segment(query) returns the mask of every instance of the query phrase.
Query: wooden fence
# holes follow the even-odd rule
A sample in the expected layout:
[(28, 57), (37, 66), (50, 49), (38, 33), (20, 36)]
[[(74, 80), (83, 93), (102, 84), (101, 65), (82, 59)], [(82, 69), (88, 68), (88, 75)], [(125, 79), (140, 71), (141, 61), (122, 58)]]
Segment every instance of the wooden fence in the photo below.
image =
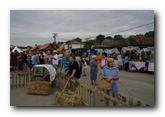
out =
[(11, 72), (10, 75), (10, 88), (18, 88), (25, 87), (31, 80), (32, 82), (32, 76), (31, 72)]
[[(128, 107), (132, 106), (136, 107), (135, 106), (139, 107), (140, 106), (150, 106), (148, 105), (143, 104), (140, 100), (136, 100), (130, 97), (123, 96), (122, 94), (119, 94), (115, 97), (111, 95), (107, 94), (101, 90), (95, 87), (93, 87), (84, 83), (79, 83), (78, 87), (75, 87), (70, 84), (74, 84), (75, 81), (73, 80), (71, 80), (68, 86), (68, 88), (76, 93), (81, 99), (83, 103), (87, 106), (97, 107), (103, 106), (101, 107), (109, 106), (124, 107), (128, 106)], [(68, 80), (62, 77), (58, 77), (56, 80), (57, 87), (58, 87), (62, 89), (67, 81)]]
[[(79, 85), (76, 87), (74, 87), (70, 84), (74, 83), (74, 80), (71, 80), (68, 86), (68, 88), (75, 92), (81, 99), (83, 103), (87, 106), (97, 107), (98, 106), (103, 106), (101, 107), (110, 106), (115, 106), (119, 107), (126, 106), (130, 107), (131, 106), (148, 106), (150, 105), (145, 105), (140, 101), (134, 100), (134, 99), (130, 97), (126, 97), (120, 94), (116, 97), (114, 97), (111, 95), (109, 95), (104, 92), (100, 90), (99, 90), (95, 87), (90, 86), (84, 83), (80, 83), (79, 81)], [(37, 80), (37, 78), (33, 76), (31, 72), (11, 72), (10, 77), (10, 87), (13, 88), (18, 88), (25, 87), (30, 81)], [(58, 75), (58, 76), (56, 79), (56, 87), (63, 89), (64, 86), (67, 80), (68, 79), (63, 78), (62, 75)]]

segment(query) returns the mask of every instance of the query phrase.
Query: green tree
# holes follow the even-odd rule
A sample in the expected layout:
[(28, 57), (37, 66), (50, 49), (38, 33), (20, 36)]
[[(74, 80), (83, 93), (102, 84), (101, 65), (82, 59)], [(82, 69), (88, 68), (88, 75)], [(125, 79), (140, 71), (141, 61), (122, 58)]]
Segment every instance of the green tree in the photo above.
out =
[(109, 39), (110, 40), (114, 38), (110, 36), (106, 36), (108, 37), (105, 37), (105, 39)]
[(95, 44), (100, 44), (100, 46), (102, 42), (105, 38), (105, 36), (100, 34), (97, 36), (96, 37), (95, 42), (97, 43)]
[(116, 35), (115, 34), (114, 39), (121, 40), (119, 39), (124, 39), (122, 35)]
[(138, 43), (135, 38), (132, 37), (134, 36), (130, 36), (127, 38), (130, 45), (137, 45)]
[(148, 31), (150, 32), (146, 32), (145, 35), (147, 37), (155, 38), (154, 37), (154, 31)]
[(89, 49), (91, 49), (92, 45), (94, 45), (94, 40), (87, 40), (86, 42), (85, 40), (84, 47), (84, 48)]

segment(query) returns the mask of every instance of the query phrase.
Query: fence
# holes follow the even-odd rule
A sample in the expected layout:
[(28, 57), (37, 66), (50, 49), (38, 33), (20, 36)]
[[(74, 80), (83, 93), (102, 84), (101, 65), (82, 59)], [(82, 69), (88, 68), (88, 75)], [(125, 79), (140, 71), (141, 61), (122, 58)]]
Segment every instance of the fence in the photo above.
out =
[(10, 87), (13, 88), (19, 88), (24, 87), (32, 80), (32, 76), (31, 72), (11, 72), (10, 75)]
[[(150, 105), (146, 105), (142, 104), (142, 102), (138, 100), (132, 99), (134, 98), (124, 96), (120, 94), (119, 94), (115, 97), (104, 92), (105, 91), (100, 90), (95, 87), (93, 87), (84, 83), (80, 83), (80, 81), (78, 87), (75, 87), (71, 84), (74, 84), (75, 81), (73, 80), (71, 80), (68, 86), (69, 89), (73, 91), (80, 97), (82, 101), (86, 106), (90, 106), (94, 107), (101, 106), (103, 107), (108, 106), (113, 106), (113, 107), (115, 106), (120, 107), (125, 106), (123, 107), (130, 106), (148, 106)], [(62, 77), (58, 77), (56, 80), (57, 87), (61, 88), (62, 89), (67, 81), (66, 79)]]
[(121, 96), (123, 95), (119, 94), (118, 96), (114, 97), (111, 95), (109, 95), (102, 91), (97, 89), (96, 87), (93, 87), (82, 84), (80, 84), (77, 89), (76, 92), (76, 93), (80, 98), (81, 96), (82, 101), (88, 106), (105, 106), (103, 107), (108, 106), (115, 106), (119, 107), (124, 106), (146, 106), (142, 104), (141, 101), (137, 101), (130, 97)]
[[(114, 97), (111, 95), (109, 95), (102, 91), (97, 89), (96, 87), (92, 87), (84, 83), (80, 83), (79, 81), (79, 85), (76, 87), (75, 88), (72, 84), (76, 81), (72, 80), (71, 80), (68, 86), (68, 88), (75, 92), (81, 99), (83, 103), (87, 106), (104, 106), (102, 107), (109, 106), (115, 106), (119, 107), (124, 106), (148, 106), (150, 105), (145, 105), (141, 103), (141, 101), (134, 100), (134, 99), (130, 97), (126, 97), (120, 94), (116, 97)], [(37, 78), (32, 76), (32, 74), (29, 70), (29, 72), (15, 72), (10, 74), (10, 87), (13, 88), (18, 88), (25, 87), (30, 81), (37, 80)], [(63, 88), (67, 80), (66, 79), (61, 76), (63, 75), (58, 75), (58, 77), (56, 79), (56, 86), (60, 88), (61, 89)]]

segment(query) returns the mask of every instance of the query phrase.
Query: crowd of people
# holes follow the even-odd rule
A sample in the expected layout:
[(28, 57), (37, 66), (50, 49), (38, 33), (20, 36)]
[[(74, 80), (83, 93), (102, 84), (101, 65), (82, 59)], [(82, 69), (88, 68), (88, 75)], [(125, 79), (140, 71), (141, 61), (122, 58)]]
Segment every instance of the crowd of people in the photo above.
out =
[(10, 51), (10, 65), (11, 71), (17, 71), (17, 70), (21, 71), (25, 70), (30, 69), (35, 65), (40, 64), (52, 64), (56, 69), (57, 67), (57, 66), (59, 63), (57, 52), (58, 51), (51, 51), (43, 52), (45, 51), (38, 52), (28, 53), (24, 51), (25, 52), (21, 52), (19, 53), (16, 49), (14, 52)]
[(96, 82), (98, 77), (101, 77), (108, 82), (111, 82), (112, 84), (112, 90), (111, 90), (114, 95), (118, 93), (119, 89), (118, 83), (119, 77), (119, 69), (115, 65), (114, 59), (112, 58), (107, 57), (106, 53), (88, 56), (90, 57), (87, 60), (85, 57), (76, 55), (74, 53), (68, 52), (59, 53), (55, 50), (53, 51), (48, 51), (44, 52), (44, 51), (29, 53), (24, 52), (20, 53), (19, 53), (16, 51), (12, 52), (11, 50), (10, 55), (10, 64), (11, 70), (15, 71), (20, 70), (20, 71), (27, 70), (27, 69), (31, 70), (33, 66), (40, 64), (51, 64), (56, 70), (59, 69), (64, 70), (65, 74), (66, 75), (70, 78), (75, 79), (79, 79), (83, 76), (86, 77), (87, 75), (87, 68), (90, 67), (90, 76), (91, 84), (92, 86), (96, 86)]

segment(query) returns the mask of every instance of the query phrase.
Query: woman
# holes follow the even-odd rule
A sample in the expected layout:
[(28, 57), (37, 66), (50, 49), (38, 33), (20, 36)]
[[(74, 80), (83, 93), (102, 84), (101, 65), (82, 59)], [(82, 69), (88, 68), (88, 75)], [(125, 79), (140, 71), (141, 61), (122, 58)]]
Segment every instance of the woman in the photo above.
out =
[(96, 85), (97, 73), (98, 70), (97, 66), (96, 57), (97, 56), (93, 55), (91, 60), (90, 63), (90, 73), (91, 85), (95, 85), (94, 86)]
[(102, 59), (100, 65), (101, 71), (101, 75), (103, 73), (103, 69), (107, 64), (107, 54), (105, 53), (102, 54)]
[(83, 76), (86, 76), (87, 63), (85, 59), (86, 58), (82, 58), (81, 56), (81, 60), (82, 68)]
[(112, 87), (111, 88), (112, 94), (114, 97), (118, 94), (119, 88), (119, 82), (118, 84), (119, 76), (119, 69), (116, 67), (114, 67), (114, 59), (110, 58), (108, 59), (107, 60), (107, 65), (108, 66), (104, 67), (103, 72), (103, 78), (107, 81), (112, 83)]

